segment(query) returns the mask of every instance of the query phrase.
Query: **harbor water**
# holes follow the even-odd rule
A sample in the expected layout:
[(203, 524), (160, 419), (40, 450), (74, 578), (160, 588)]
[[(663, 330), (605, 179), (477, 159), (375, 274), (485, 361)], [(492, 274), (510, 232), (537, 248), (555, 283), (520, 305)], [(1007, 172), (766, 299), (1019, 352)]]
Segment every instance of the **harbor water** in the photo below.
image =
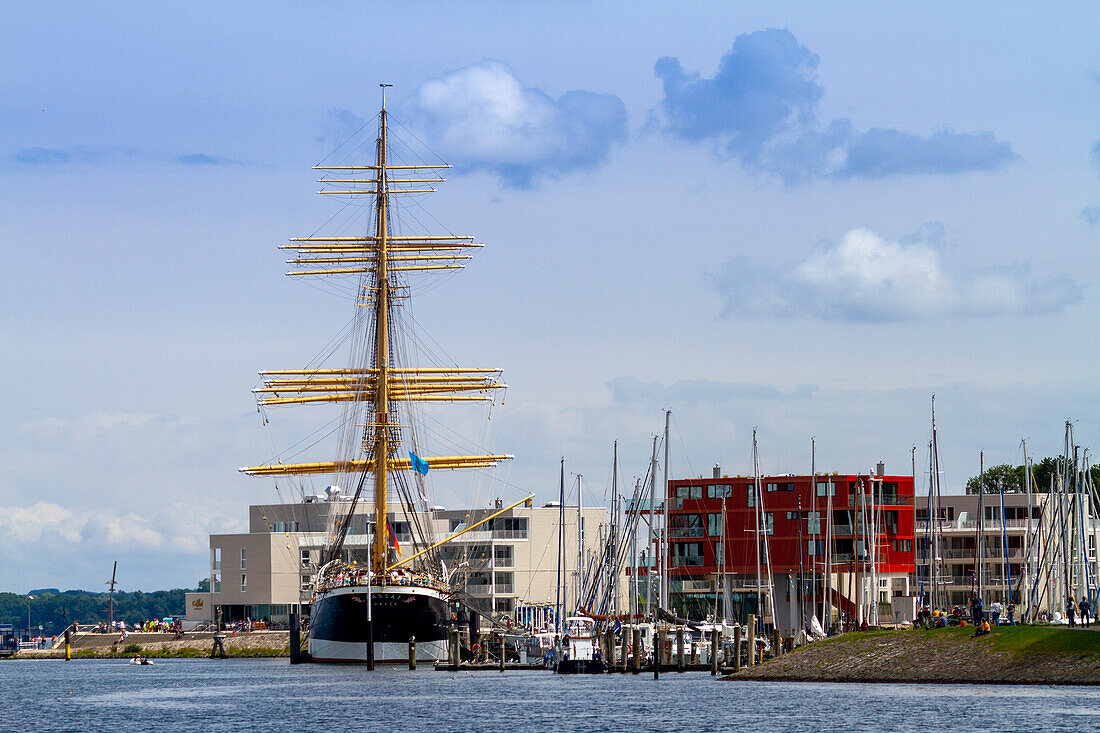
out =
[(655, 682), (651, 676), (614, 675), (561, 677), (545, 672), (441, 672), (390, 668), (369, 672), (356, 666), (289, 665), (286, 659), (229, 660), (157, 659), (152, 666), (134, 666), (124, 660), (12, 661), (0, 664), (0, 689), (5, 691), (5, 714), (0, 717), (0, 730), (163, 731), (234, 730), (278, 731), (349, 730), (413, 733), (423, 730), (456, 731), (685, 731), (749, 730), (784, 731), (829, 730), (933, 731), (959, 729), (1077, 731), (1096, 728), (1100, 713), (1096, 688), (1065, 687), (724, 682), (703, 673), (665, 674)]

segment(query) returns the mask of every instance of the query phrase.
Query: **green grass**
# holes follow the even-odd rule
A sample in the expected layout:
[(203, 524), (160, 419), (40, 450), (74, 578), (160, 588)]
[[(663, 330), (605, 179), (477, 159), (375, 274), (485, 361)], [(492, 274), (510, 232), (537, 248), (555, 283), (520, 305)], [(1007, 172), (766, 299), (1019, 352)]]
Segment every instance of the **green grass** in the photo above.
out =
[(889, 638), (898, 634), (915, 634), (958, 639), (960, 643), (973, 641), (988, 644), (994, 650), (1024, 655), (1037, 654), (1100, 654), (1100, 631), (1088, 631), (1060, 626), (1006, 626), (994, 627), (988, 636), (973, 639), (974, 627), (969, 625), (965, 627), (951, 627), (927, 630), (870, 630), (839, 634), (806, 648), (837, 643), (858, 643), (861, 639), (878, 638)]
[(1094, 632), (1060, 626), (1026, 625), (993, 627), (989, 635), (973, 640), (974, 626), (950, 627), (943, 629), (920, 630), (916, 633), (931, 635), (945, 635), (963, 640), (971, 640), (989, 644), (996, 651), (1010, 652), (1021, 655), (1040, 654), (1100, 654), (1100, 631)]
[(998, 626), (989, 634), (989, 639), (995, 649), (1024, 655), (1049, 653), (1054, 654), (1100, 654), (1100, 632), (1096, 632), (1053, 626)]

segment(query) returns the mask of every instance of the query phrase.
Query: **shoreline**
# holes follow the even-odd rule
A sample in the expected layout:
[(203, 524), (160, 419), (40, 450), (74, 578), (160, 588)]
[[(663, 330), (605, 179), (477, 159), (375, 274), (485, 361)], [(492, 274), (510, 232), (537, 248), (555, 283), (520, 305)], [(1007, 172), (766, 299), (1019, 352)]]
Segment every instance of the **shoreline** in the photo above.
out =
[(1100, 634), (1081, 629), (1044, 626), (1002, 626), (981, 637), (974, 637), (972, 627), (947, 629), (850, 632), (806, 645), (756, 666), (725, 676), (722, 680), (891, 684), (994, 685), (1046, 685), (1094, 687), (1100, 685)]

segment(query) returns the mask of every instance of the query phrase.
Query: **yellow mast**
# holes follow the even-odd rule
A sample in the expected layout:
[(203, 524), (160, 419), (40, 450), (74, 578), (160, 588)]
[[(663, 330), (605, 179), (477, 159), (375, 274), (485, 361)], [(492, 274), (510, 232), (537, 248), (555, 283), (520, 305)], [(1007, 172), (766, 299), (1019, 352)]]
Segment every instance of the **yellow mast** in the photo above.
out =
[(375, 270), (378, 295), (375, 302), (375, 369), (378, 376), (375, 397), (376, 434), (374, 464), (376, 520), (372, 567), (384, 577), (386, 565), (387, 533), (387, 480), (390, 445), (388, 420), (389, 398), (389, 365), (388, 316), (390, 295), (388, 275), (387, 227), (388, 203), (386, 186), (387, 130), (387, 114), (383, 103), (380, 118), (380, 132), (377, 151), (376, 208)]
[[(239, 471), (252, 476), (304, 475), (341, 473), (358, 475), (357, 501), (369, 478), (373, 477), (375, 529), (371, 555), (373, 569), (385, 575), (390, 540), (387, 520), (389, 474), (417, 470), (422, 461), (434, 469), (487, 469), (513, 457), (508, 454), (421, 456), (417, 464), (398, 455), (401, 438), (399, 420), (390, 408), (392, 403), (493, 401), (492, 392), (506, 388), (499, 369), (401, 366), (391, 366), (390, 311), (395, 290), (406, 287), (391, 280), (408, 272), (460, 269), (470, 257), (461, 251), (483, 246), (468, 235), (392, 234), (389, 229), (389, 198), (391, 194), (432, 192), (402, 186), (441, 183), (443, 178), (416, 178), (392, 177), (391, 171), (414, 171), (450, 168), (446, 165), (388, 165), (388, 121), (384, 83), (374, 166), (315, 166), (324, 171), (370, 171), (371, 178), (322, 178), (324, 184), (361, 186), (350, 190), (327, 190), (319, 192), (375, 195), (375, 231), (363, 236), (299, 236), (279, 248), (295, 250), (298, 256), (286, 263), (312, 269), (296, 269), (287, 275), (361, 275), (358, 306), (374, 308), (373, 352), (366, 363), (350, 368), (264, 371), (260, 375), (264, 386), (254, 389), (259, 409), (285, 405), (351, 402), (370, 403), (374, 419), (367, 419), (360, 458), (240, 467)], [(334, 540), (334, 550), (342, 544), (353, 507), (344, 519), (339, 538)]]

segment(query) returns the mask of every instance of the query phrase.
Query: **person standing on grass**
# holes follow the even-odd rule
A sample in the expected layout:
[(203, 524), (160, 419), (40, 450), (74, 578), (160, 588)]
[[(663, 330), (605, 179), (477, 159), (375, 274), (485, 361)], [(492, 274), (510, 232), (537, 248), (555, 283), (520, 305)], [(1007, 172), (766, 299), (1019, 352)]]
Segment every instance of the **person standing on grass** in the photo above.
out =
[(1008, 625), (1015, 625), (1014, 616), (1016, 608), (1014, 601), (1010, 598), (1006, 609)]
[(992, 618), (992, 626), (999, 626), (1000, 620), (1000, 616), (1002, 612), (1002, 606), (998, 597), (991, 603), (990, 610)]
[(1069, 597), (1067, 602), (1066, 613), (1069, 628), (1075, 626), (1075, 615), (1076, 607), (1072, 597)]
[(1082, 624), (1088, 629), (1090, 625), (1090, 619), (1091, 605), (1087, 596), (1084, 596), (1078, 605), (1078, 607)]
[(983, 618), (982, 601), (974, 591), (970, 600), (970, 605), (972, 616), (972, 620), (975, 626), (979, 626), (982, 622)]

